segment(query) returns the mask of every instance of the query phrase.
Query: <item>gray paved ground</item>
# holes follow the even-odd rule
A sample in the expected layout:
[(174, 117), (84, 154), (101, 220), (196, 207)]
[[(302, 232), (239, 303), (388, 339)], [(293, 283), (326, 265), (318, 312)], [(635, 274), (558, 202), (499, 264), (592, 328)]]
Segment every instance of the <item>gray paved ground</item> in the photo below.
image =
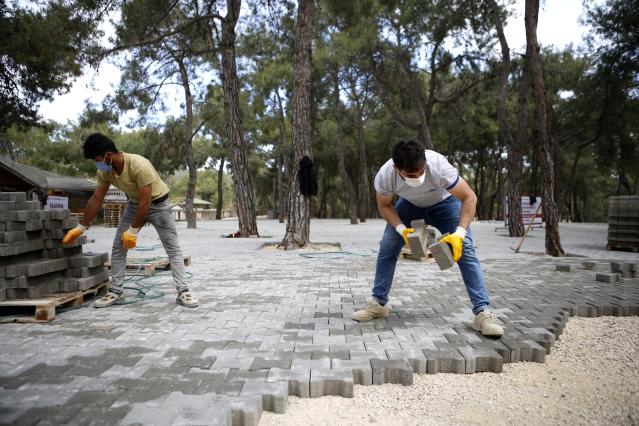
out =
[[(507, 331), (501, 340), (486, 339), (469, 328), (473, 316), (457, 267), (441, 273), (434, 263), (401, 260), (391, 295), (392, 314), (388, 319), (359, 324), (350, 319), (350, 314), (364, 304), (370, 293), (378, 243), (384, 223), (376, 219), (354, 227), (338, 220), (312, 221), (312, 241), (341, 243), (344, 254), (257, 250), (263, 243), (277, 241), (284, 235), (284, 226), (274, 221), (259, 221), (260, 233), (274, 237), (269, 239), (222, 239), (218, 235), (235, 231), (236, 221), (201, 222), (199, 230), (180, 229), (184, 253), (192, 256), (192, 290), (200, 297), (201, 307), (191, 310), (176, 306), (170, 275), (161, 275), (138, 284), (154, 286), (166, 295), (152, 300), (100, 310), (88, 308), (63, 312), (50, 324), (3, 324), (0, 328), (0, 423), (18, 424), (256, 424), (263, 410), (283, 412), (288, 395), (315, 397), (328, 394), (352, 396), (354, 384), (412, 383), (413, 373), (500, 371), (504, 362), (531, 361), (542, 362), (570, 316), (633, 315), (639, 314), (639, 278), (627, 278), (611, 284), (594, 280), (596, 273), (610, 273), (610, 260), (639, 263), (638, 254), (605, 251), (606, 224), (562, 225), (562, 241), (567, 252), (576, 256), (558, 260), (540, 256), (513, 253), (508, 247), (517, 243), (496, 230), (498, 223), (473, 224), (478, 254), (482, 262), (494, 312)], [(85, 245), (85, 250), (109, 251), (114, 230), (95, 227), (87, 234), (97, 242)], [(521, 250), (530, 253), (543, 252), (543, 230), (534, 230)], [(149, 246), (159, 243), (153, 228), (144, 229), (138, 244)], [(581, 261), (596, 259), (595, 270), (584, 270)], [(164, 255), (161, 250), (134, 253), (143, 256)], [(556, 271), (557, 265), (572, 265), (569, 272)]]

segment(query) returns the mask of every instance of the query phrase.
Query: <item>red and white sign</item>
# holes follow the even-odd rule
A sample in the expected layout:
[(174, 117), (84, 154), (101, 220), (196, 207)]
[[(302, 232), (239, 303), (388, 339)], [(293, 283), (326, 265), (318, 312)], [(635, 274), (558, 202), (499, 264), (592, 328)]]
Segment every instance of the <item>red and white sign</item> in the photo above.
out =
[[(532, 222), (532, 227), (539, 227), (543, 226), (543, 216), (542, 209), (537, 210), (542, 201), (541, 198), (536, 197), (531, 204), (531, 197), (522, 195), (521, 200), (522, 220), (524, 227), (528, 226)], [(508, 200), (505, 196), (504, 203), (504, 223), (507, 228), (508, 225)]]
[(48, 196), (46, 205), (44, 210), (59, 210), (68, 209), (68, 197), (56, 196)]

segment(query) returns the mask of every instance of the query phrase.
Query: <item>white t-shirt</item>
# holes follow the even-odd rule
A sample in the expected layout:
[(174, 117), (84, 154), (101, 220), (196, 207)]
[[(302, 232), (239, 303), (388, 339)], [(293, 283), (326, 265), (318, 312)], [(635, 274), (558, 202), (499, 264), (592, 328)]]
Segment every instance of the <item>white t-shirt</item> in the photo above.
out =
[(423, 184), (417, 187), (412, 187), (406, 184), (395, 168), (392, 159), (388, 160), (380, 169), (377, 174), (374, 181), (374, 186), (376, 191), (384, 195), (396, 194), (418, 207), (428, 207), (436, 204), (446, 199), (451, 195), (447, 190), (455, 186), (459, 179), (459, 173), (457, 169), (449, 163), (445, 157), (435, 151), (425, 150), (426, 162), (425, 179)]

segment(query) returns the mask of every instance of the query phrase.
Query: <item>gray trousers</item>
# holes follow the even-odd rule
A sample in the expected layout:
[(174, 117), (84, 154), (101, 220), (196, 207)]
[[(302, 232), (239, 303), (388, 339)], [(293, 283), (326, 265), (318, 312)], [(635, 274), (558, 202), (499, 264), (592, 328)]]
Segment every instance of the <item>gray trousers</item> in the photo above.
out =
[[(169, 258), (172, 273), (178, 293), (189, 290), (186, 281), (186, 272), (173, 215), (167, 201), (151, 205), (146, 220), (155, 227), (164, 248)], [(119, 222), (112, 248), (112, 276), (111, 291), (122, 295), (126, 271), (126, 262), (127, 250), (123, 247), (121, 239), (123, 233), (128, 230), (135, 218), (138, 205), (135, 201), (129, 201)]]

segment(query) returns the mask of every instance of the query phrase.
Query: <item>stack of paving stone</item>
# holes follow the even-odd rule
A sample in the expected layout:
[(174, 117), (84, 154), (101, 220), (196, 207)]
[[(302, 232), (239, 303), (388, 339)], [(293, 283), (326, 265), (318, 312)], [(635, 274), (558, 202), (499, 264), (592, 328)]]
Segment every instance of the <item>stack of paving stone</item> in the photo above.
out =
[(81, 236), (70, 245), (63, 245), (62, 240), (67, 230), (76, 226), (78, 222), (77, 218), (72, 218), (69, 210), (40, 210), (40, 201), (27, 201), (25, 193), (15, 192), (0, 192), (0, 300), (32, 299), (53, 293), (86, 290), (108, 280), (108, 272), (104, 264), (108, 259), (108, 253), (94, 254), (82, 252), (82, 244), (87, 242), (86, 236)]
[(608, 248), (613, 249), (622, 248), (631, 249), (635, 251), (639, 250), (639, 196), (617, 196), (609, 198), (608, 224), (609, 222), (608, 239)]

